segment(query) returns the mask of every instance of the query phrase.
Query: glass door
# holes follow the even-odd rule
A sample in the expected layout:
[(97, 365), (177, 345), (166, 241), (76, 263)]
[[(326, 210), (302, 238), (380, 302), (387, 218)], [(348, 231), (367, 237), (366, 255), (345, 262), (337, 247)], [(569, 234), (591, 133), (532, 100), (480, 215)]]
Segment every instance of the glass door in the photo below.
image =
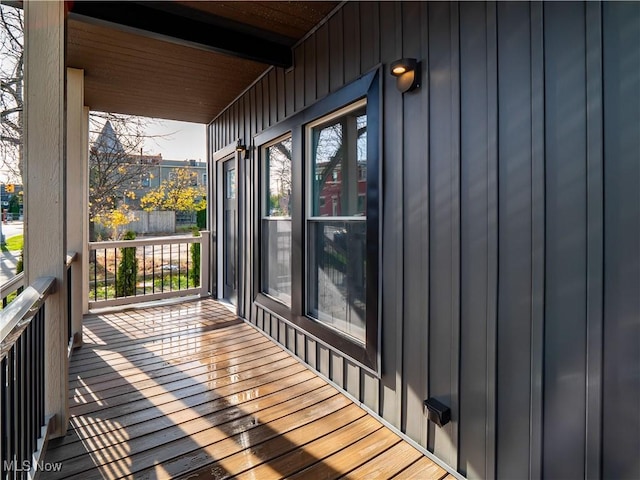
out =
[(238, 248), (237, 212), (236, 165), (235, 158), (223, 162), (222, 167), (222, 185), (223, 195), (221, 224), (222, 236), (223, 283), (222, 287), (223, 299), (236, 306), (237, 301), (237, 270)]

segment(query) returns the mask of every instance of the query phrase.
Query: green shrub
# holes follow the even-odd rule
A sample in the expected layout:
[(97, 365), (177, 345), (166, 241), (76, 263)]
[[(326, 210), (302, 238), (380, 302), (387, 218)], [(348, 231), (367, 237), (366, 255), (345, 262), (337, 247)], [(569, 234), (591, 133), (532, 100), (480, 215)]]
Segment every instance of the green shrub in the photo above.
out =
[[(121, 259), (117, 270), (116, 293), (116, 297), (130, 296), (136, 294), (136, 289), (138, 265), (138, 261), (136, 255), (136, 247), (125, 247), (120, 249), (121, 251)], [(122, 239), (127, 240), (133, 240), (136, 236), (135, 232), (127, 231)]]
[(207, 221), (206, 214), (207, 212), (206, 207), (205, 209), (197, 211), (196, 214), (197, 227), (200, 229), (205, 229), (207, 225)]
[[(200, 243), (192, 243), (190, 249), (192, 264), (192, 268), (190, 272), (190, 276), (193, 282), (193, 287), (199, 287), (200, 283)], [(202, 236), (197, 228), (193, 230), (193, 236), (196, 237)]]
[(23, 272), (24, 268), (23, 255), (24, 257), (24, 250), (21, 250), (19, 258), (16, 264), (16, 274)]

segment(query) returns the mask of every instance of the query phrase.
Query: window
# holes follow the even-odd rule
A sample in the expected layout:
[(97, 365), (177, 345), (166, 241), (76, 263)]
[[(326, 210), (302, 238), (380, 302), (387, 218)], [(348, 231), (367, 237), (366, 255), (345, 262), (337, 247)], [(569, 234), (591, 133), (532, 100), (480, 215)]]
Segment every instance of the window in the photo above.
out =
[[(361, 170), (366, 168), (367, 154), (367, 129), (366, 98), (306, 126), (307, 152), (311, 182), (311, 194), (307, 208), (307, 268), (308, 274), (307, 315), (363, 344), (366, 340), (366, 272), (365, 268), (366, 250), (366, 181), (361, 181)], [(332, 207), (327, 209), (321, 198), (332, 197)]]
[(262, 249), (262, 292), (288, 305), (291, 301), (291, 196), (292, 189), (291, 162), (291, 151), (292, 141), (290, 135), (263, 148), (263, 184)]
[(260, 193), (258, 209), (260, 226), (254, 240), (261, 259), (255, 263), (253, 290), (256, 304), (302, 329), (376, 374), (379, 370), (379, 303), (380, 179), (379, 156), (380, 106), (379, 71), (374, 70), (332, 94), (255, 136), (252, 141), (257, 147), (260, 175), (253, 184)]

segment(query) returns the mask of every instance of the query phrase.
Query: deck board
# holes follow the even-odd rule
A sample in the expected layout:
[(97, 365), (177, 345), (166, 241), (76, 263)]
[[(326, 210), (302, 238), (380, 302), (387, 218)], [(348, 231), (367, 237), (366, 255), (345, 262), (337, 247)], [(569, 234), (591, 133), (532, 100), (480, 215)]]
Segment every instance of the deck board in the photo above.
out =
[(65, 437), (50, 441), (44, 462), (62, 462), (61, 472), (42, 472), (41, 479), (76, 478), (83, 480), (109, 478), (241, 478), (245, 479), (300, 478), (418, 478), (441, 479), (446, 472), (254, 328), (238, 319), (223, 305), (211, 299), (196, 302), (126, 310), (84, 317), (84, 347), (74, 353), (70, 367), (70, 427)]

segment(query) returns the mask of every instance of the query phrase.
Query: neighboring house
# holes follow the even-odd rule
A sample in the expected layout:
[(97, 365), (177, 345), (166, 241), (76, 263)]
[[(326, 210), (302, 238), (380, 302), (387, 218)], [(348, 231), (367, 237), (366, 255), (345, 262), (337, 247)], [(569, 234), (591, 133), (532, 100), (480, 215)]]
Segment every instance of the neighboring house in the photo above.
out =
[(161, 154), (156, 156), (137, 156), (133, 157), (134, 161), (138, 161), (149, 164), (148, 168), (141, 178), (139, 186), (134, 190), (136, 194), (137, 199), (139, 199), (151, 190), (158, 187), (163, 181), (173, 179), (177, 169), (185, 169), (195, 174), (193, 184), (193, 186), (207, 186), (207, 162), (190, 159), (186, 160), (164, 160)]
[[(106, 121), (100, 133), (92, 145), (90, 153), (90, 159), (98, 156), (107, 157), (109, 163), (113, 163), (127, 170), (122, 173), (115, 173), (127, 179), (120, 184), (120, 200), (128, 205), (131, 210), (140, 210), (140, 199), (146, 194), (160, 185), (163, 181), (172, 179), (177, 169), (185, 169), (194, 174), (194, 185), (207, 187), (207, 167), (205, 162), (192, 159), (182, 160), (169, 160), (163, 159), (162, 154), (153, 155), (133, 154), (127, 152), (113, 128), (110, 121)], [(195, 224), (195, 214), (177, 212), (176, 224)], [(133, 192), (133, 196), (124, 195), (124, 191)]]
[[(350, 209), (355, 209), (355, 215), (365, 215), (366, 211), (366, 196), (367, 186), (366, 175), (367, 169), (366, 162), (363, 164), (358, 164), (356, 169), (357, 179), (357, 185), (354, 191), (356, 195), (355, 203), (346, 197), (352, 192), (345, 191), (346, 181), (341, 167), (338, 166), (325, 173), (321, 167), (317, 168), (318, 172), (316, 176), (316, 181), (320, 190), (318, 195), (319, 211), (319, 216), (338, 216)], [(353, 203), (353, 206), (346, 205), (349, 200)]]

